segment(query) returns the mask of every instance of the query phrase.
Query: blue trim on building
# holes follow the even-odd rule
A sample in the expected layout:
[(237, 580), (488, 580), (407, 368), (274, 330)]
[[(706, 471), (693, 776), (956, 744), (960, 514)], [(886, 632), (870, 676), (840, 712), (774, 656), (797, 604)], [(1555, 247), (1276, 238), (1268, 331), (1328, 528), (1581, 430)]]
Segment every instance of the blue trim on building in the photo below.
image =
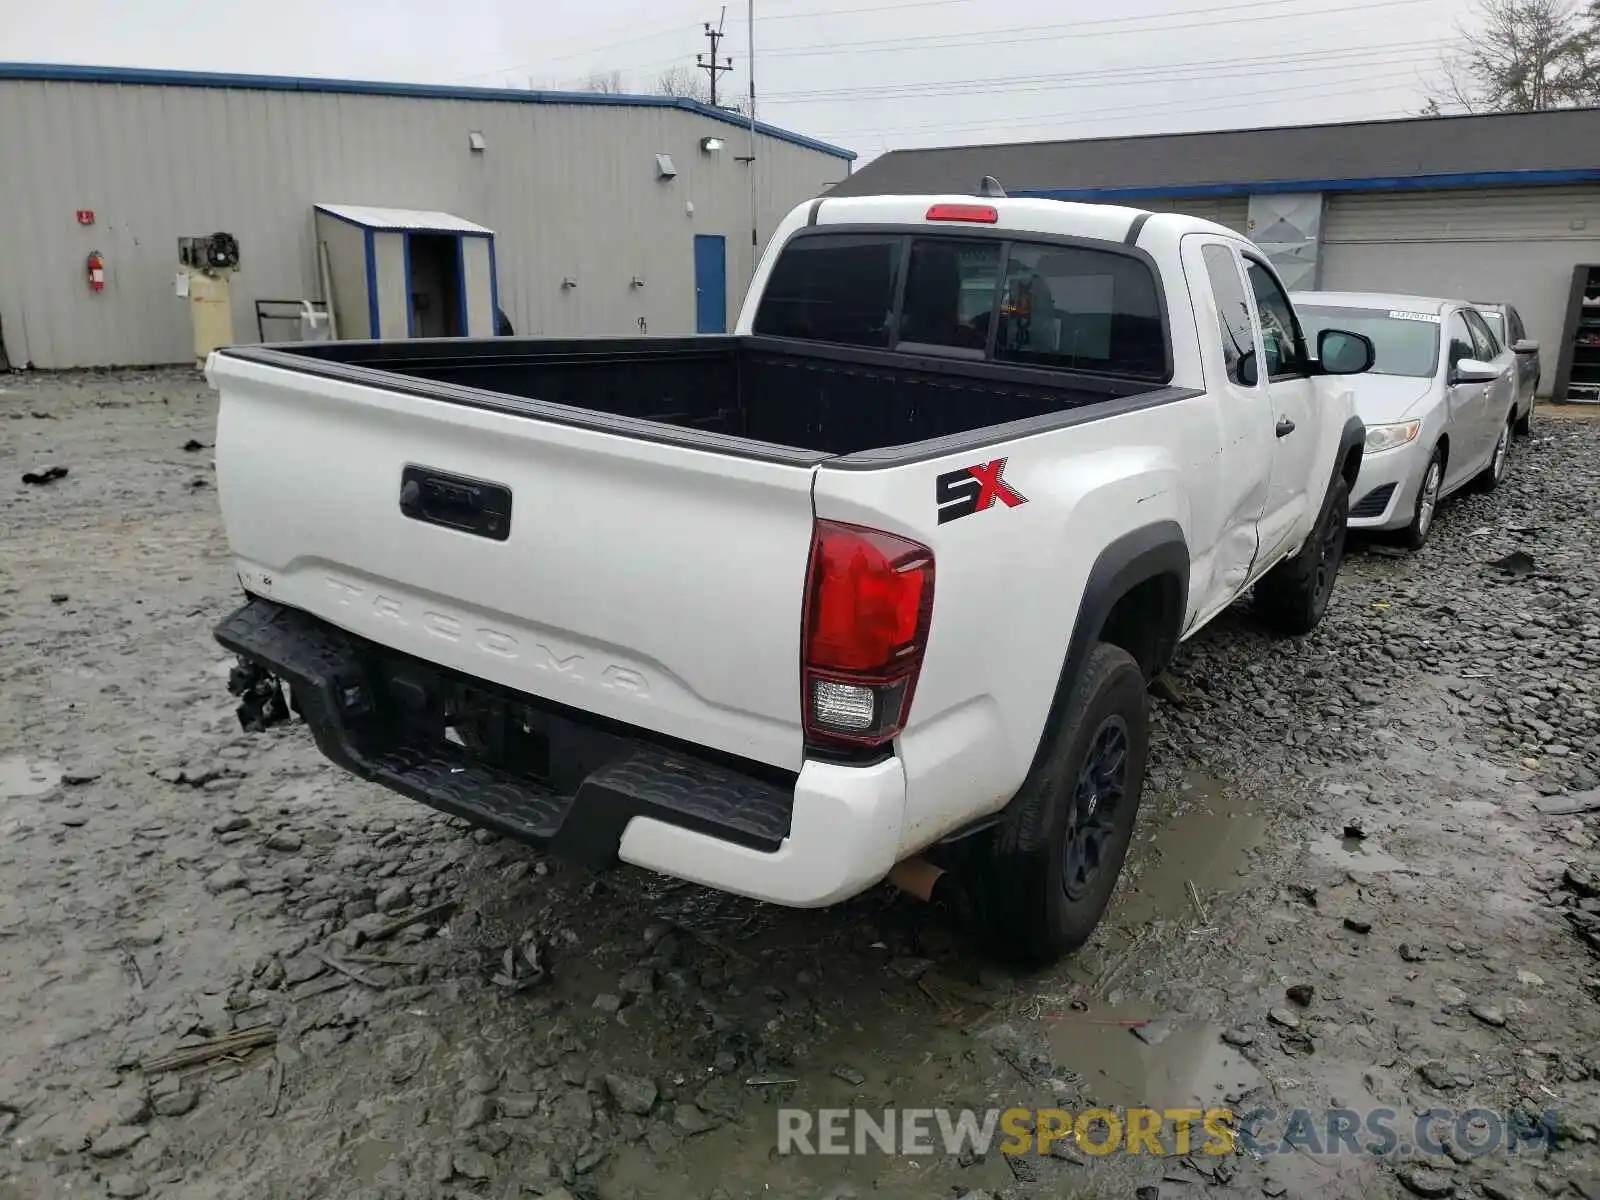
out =
[(493, 327), (491, 335), (498, 330), (500, 307), (499, 303), (495, 237), (491, 234), (488, 238), (490, 284), (491, 292), (491, 306), (492, 310), (491, 319)]
[(471, 336), (466, 277), (466, 257), (465, 253), (466, 235), (461, 235), (456, 240), (457, 271), (458, 281), (457, 295), (459, 331), (459, 336)]
[(1484, 172), (1343, 179), (1276, 180), (1241, 183), (1219, 183), (1149, 187), (1056, 189), (1010, 189), (1011, 196), (1076, 201), (1135, 201), (1145, 199), (1219, 197), (1275, 194), (1464, 189), (1486, 187), (1548, 186), (1600, 182), (1600, 169), (1569, 169)]
[(416, 336), (415, 331), (414, 297), (412, 280), (411, 233), (402, 233), (402, 244), (403, 270), (405, 293), (406, 323), (407, 338)]
[(364, 235), (366, 282), (368, 293), (369, 337), (375, 339), (381, 337), (375, 241), (374, 231), (366, 228)]
[[(680, 109), (742, 129), (749, 129), (749, 120), (702, 102), (682, 97), (623, 95), (369, 81), (134, 68), (9, 62), (0, 64), (0, 80), (44, 81), (285, 91), (499, 102)], [(758, 133), (849, 161), (856, 159), (856, 152), (757, 121)]]

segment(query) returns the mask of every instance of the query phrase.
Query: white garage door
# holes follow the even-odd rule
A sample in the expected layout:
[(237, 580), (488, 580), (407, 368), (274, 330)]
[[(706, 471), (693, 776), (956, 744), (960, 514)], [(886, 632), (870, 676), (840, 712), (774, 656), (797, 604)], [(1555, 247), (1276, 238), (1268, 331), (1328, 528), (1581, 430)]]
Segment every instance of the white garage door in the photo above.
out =
[(1383, 291), (1513, 303), (1520, 311), (1531, 337), (1541, 345), (1541, 391), (1547, 392), (1554, 378), (1573, 268), (1577, 262), (1600, 263), (1600, 186), (1561, 188), (1487, 189), (1478, 191), (1351, 194), (1330, 197), (1324, 220), (1321, 287), (1328, 290)]
[(1241, 233), (1245, 233), (1248, 220), (1248, 196), (1182, 199), (1168, 201), (1131, 201), (1133, 207), (1144, 208), (1151, 212), (1183, 214), (1215, 222)]

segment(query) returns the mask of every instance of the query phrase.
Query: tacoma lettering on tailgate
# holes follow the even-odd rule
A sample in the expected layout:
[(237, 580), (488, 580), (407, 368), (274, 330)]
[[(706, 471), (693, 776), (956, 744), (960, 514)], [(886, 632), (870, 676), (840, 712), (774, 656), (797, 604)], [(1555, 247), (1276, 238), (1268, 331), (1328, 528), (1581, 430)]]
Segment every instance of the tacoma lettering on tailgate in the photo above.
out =
[(455, 616), (428, 609), (412, 613), (402, 599), (373, 592), (342, 579), (326, 575), (328, 586), (338, 594), (341, 606), (364, 606), (377, 616), (403, 627), (416, 626), (432, 636), (451, 643), (466, 644), (480, 652), (510, 661), (523, 661), (542, 674), (557, 676), (570, 684), (588, 684), (643, 700), (650, 696), (650, 686), (646, 677), (636, 669), (620, 664), (608, 664), (591, 673), (588, 657), (577, 651), (559, 651), (538, 641), (525, 646), (511, 634), (496, 628), (468, 626)]

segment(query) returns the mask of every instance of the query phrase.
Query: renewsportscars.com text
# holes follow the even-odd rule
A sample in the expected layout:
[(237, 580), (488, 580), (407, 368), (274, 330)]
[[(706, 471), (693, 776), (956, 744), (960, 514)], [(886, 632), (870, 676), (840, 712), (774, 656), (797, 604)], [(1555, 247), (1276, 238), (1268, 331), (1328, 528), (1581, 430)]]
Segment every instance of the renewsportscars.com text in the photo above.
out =
[(1368, 1156), (1444, 1156), (1450, 1148), (1476, 1156), (1553, 1146), (1557, 1119), (1550, 1112), (1535, 1120), (1516, 1110), (1505, 1114), (1486, 1109), (1429, 1109), (1419, 1115), (1392, 1109), (1250, 1110), (1242, 1112), (1224, 1108), (1032, 1109), (1016, 1108), (983, 1110), (938, 1108), (779, 1110), (777, 1151), (781, 1154), (844, 1156), (874, 1153), (913, 1156), (1003, 1153), (1048, 1155), (1055, 1144), (1065, 1142), (1084, 1154), (1227, 1155), (1239, 1150), (1259, 1156), (1299, 1153)]

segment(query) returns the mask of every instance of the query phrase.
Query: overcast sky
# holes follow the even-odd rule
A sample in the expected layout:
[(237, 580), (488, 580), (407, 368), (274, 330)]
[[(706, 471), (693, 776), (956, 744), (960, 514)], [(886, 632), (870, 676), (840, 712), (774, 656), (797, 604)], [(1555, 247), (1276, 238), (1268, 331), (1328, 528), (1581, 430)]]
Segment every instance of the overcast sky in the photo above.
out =
[[(1110, 135), (1412, 115), (1466, 4), (1453, 0), (1104, 0), (756, 0), (758, 111), (764, 120), (856, 149), (866, 158), (899, 147)], [(595, 72), (620, 71), (630, 90), (649, 91), (663, 69), (690, 64), (706, 46), (700, 24), (720, 19), (720, 4), (694, 0), (149, 0), (0, 0), (0, 59), (506, 86), (571, 87)], [(742, 0), (727, 10), (723, 48), (736, 65), (721, 85), (742, 94), (748, 88), (746, 11)]]

